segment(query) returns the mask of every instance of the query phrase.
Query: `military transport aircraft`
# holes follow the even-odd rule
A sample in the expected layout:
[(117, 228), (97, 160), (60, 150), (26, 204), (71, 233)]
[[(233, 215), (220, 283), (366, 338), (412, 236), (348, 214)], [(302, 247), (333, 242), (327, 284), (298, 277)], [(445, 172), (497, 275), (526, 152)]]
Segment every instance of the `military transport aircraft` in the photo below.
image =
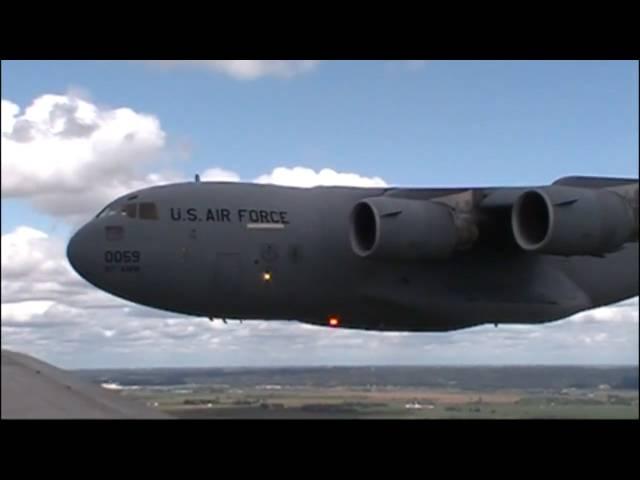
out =
[(377, 188), (331, 187), (300, 188), (231, 182), (200, 182), (197, 175), (195, 181), (152, 187), (135, 191), (114, 200), (70, 238), (67, 253), (71, 265), (86, 281), (114, 295), (142, 305), (187, 315), (232, 319), (292, 320), (337, 328), (402, 331), (446, 331), (486, 324), (549, 322), (638, 295), (638, 178), (564, 177), (548, 185), (481, 188)]

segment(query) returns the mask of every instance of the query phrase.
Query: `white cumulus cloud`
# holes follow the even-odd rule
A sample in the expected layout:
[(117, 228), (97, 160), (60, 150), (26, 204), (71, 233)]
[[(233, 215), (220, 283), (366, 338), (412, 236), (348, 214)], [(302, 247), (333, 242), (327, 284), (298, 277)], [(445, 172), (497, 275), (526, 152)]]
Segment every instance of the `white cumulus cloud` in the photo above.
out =
[(372, 187), (382, 187), (387, 186), (386, 182), (381, 178), (377, 177), (367, 177), (352, 173), (341, 173), (331, 169), (325, 168), (317, 172), (312, 169), (304, 167), (296, 167), (292, 168), (282, 167), (277, 167), (270, 173), (259, 177), (254, 181), (257, 183), (266, 183), (287, 186), (309, 187), (320, 186), (349, 186)]
[(95, 212), (107, 202), (133, 188), (171, 180), (175, 175), (164, 173), (150, 176), (142, 171), (150, 162), (161, 158), (166, 135), (156, 117), (126, 108), (102, 108), (75, 96), (46, 94), (37, 98), (24, 110), (8, 100), (2, 100), (2, 130), (1, 153), (2, 198), (20, 198), (28, 200), (35, 208), (47, 214), (66, 217), (85, 217)]
[(230, 181), (235, 182), (240, 181), (239, 175), (235, 172), (216, 167), (205, 170), (200, 176), (202, 181)]
[(18, 308), (22, 312), (38, 312), (31, 308), (45, 303), (27, 303), (31, 302), (53, 302), (78, 307), (102, 308), (121, 304), (117, 299), (90, 286), (73, 271), (65, 256), (65, 241), (61, 238), (55, 237), (27, 226), (20, 226), (10, 232), (2, 235), (1, 242), (2, 278), (1, 282), (2, 312), (4, 318), (6, 304), (13, 304), (12, 309)]
[(158, 60), (147, 62), (165, 68), (198, 68), (225, 74), (238, 79), (247, 80), (256, 79), (262, 77), (269, 76), (289, 78), (310, 71), (316, 67), (319, 62), (312, 60)]
[(15, 117), (19, 114), (20, 108), (15, 104), (6, 100), (2, 99), (1, 104), (1, 134), (7, 133), (12, 131), (16, 120)]
[(37, 315), (41, 315), (50, 309), (54, 303), (53, 301), (49, 301), (43, 300), (39, 301), (30, 301), (6, 303), (2, 303), (2, 318), (3, 326), (10, 322), (25, 322)]

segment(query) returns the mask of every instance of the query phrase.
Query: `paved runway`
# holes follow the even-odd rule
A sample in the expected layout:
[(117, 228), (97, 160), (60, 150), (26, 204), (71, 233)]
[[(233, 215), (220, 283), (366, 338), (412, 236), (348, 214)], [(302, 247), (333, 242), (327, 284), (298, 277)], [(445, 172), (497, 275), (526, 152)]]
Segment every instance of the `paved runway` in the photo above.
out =
[(1, 419), (19, 418), (31, 419), (150, 419), (173, 418), (133, 399), (124, 397), (115, 391), (108, 390), (80, 379), (70, 373), (27, 355), (2, 349), (1, 364)]

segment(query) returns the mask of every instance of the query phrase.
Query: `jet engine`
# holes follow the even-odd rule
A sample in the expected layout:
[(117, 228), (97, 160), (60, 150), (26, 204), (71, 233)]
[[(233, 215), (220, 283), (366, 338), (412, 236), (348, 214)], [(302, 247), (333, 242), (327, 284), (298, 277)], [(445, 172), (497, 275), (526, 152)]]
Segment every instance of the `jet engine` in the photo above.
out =
[(475, 227), (466, 221), (462, 216), (456, 215), (455, 209), (441, 203), (430, 201), (383, 197), (374, 197), (361, 200), (353, 208), (350, 219), (350, 236), (352, 248), (356, 254), (367, 258), (400, 260), (419, 259), (439, 259), (449, 257), (456, 249), (461, 248), (476, 236)]
[(606, 189), (589, 189), (560, 186), (553, 186), (529, 190), (521, 194), (513, 206), (511, 218), (512, 230), (517, 244), (526, 251), (567, 256), (576, 255), (601, 255), (618, 250), (626, 242), (638, 240), (638, 188), (636, 183), (635, 190), (624, 190), (622, 194)]

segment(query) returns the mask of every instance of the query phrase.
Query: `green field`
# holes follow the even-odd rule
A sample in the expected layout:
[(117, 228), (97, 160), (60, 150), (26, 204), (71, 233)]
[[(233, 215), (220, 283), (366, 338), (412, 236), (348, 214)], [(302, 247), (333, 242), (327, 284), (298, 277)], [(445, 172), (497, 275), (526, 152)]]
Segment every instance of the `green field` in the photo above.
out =
[(570, 395), (548, 392), (541, 394), (522, 391), (494, 392), (449, 391), (422, 389), (394, 389), (381, 392), (364, 392), (345, 388), (335, 389), (299, 388), (267, 392), (253, 388), (209, 393), (206, 388), (196, 388), (190, 393), (176, 393), (171, 390), (138, 390), (126, 393), (180, 418), (345, 418), (454, 419), (458, 418), (489, 419), (541, 418), (552, 419), (639, 419), (638, 395), (627, 392), (594, 392), (583, 391)]
[(180, 418), (312, 418), (477, 419), (639, 419), (638, 384), (638, 367), (595, 367), (531, 366), (527, 367), (318, 367), (280, 368), (225, 368), (94, 370), (78, 371), (80, 375), (95, 383), (111, 383), (119, 386), (123, 395), (130, 396)]

